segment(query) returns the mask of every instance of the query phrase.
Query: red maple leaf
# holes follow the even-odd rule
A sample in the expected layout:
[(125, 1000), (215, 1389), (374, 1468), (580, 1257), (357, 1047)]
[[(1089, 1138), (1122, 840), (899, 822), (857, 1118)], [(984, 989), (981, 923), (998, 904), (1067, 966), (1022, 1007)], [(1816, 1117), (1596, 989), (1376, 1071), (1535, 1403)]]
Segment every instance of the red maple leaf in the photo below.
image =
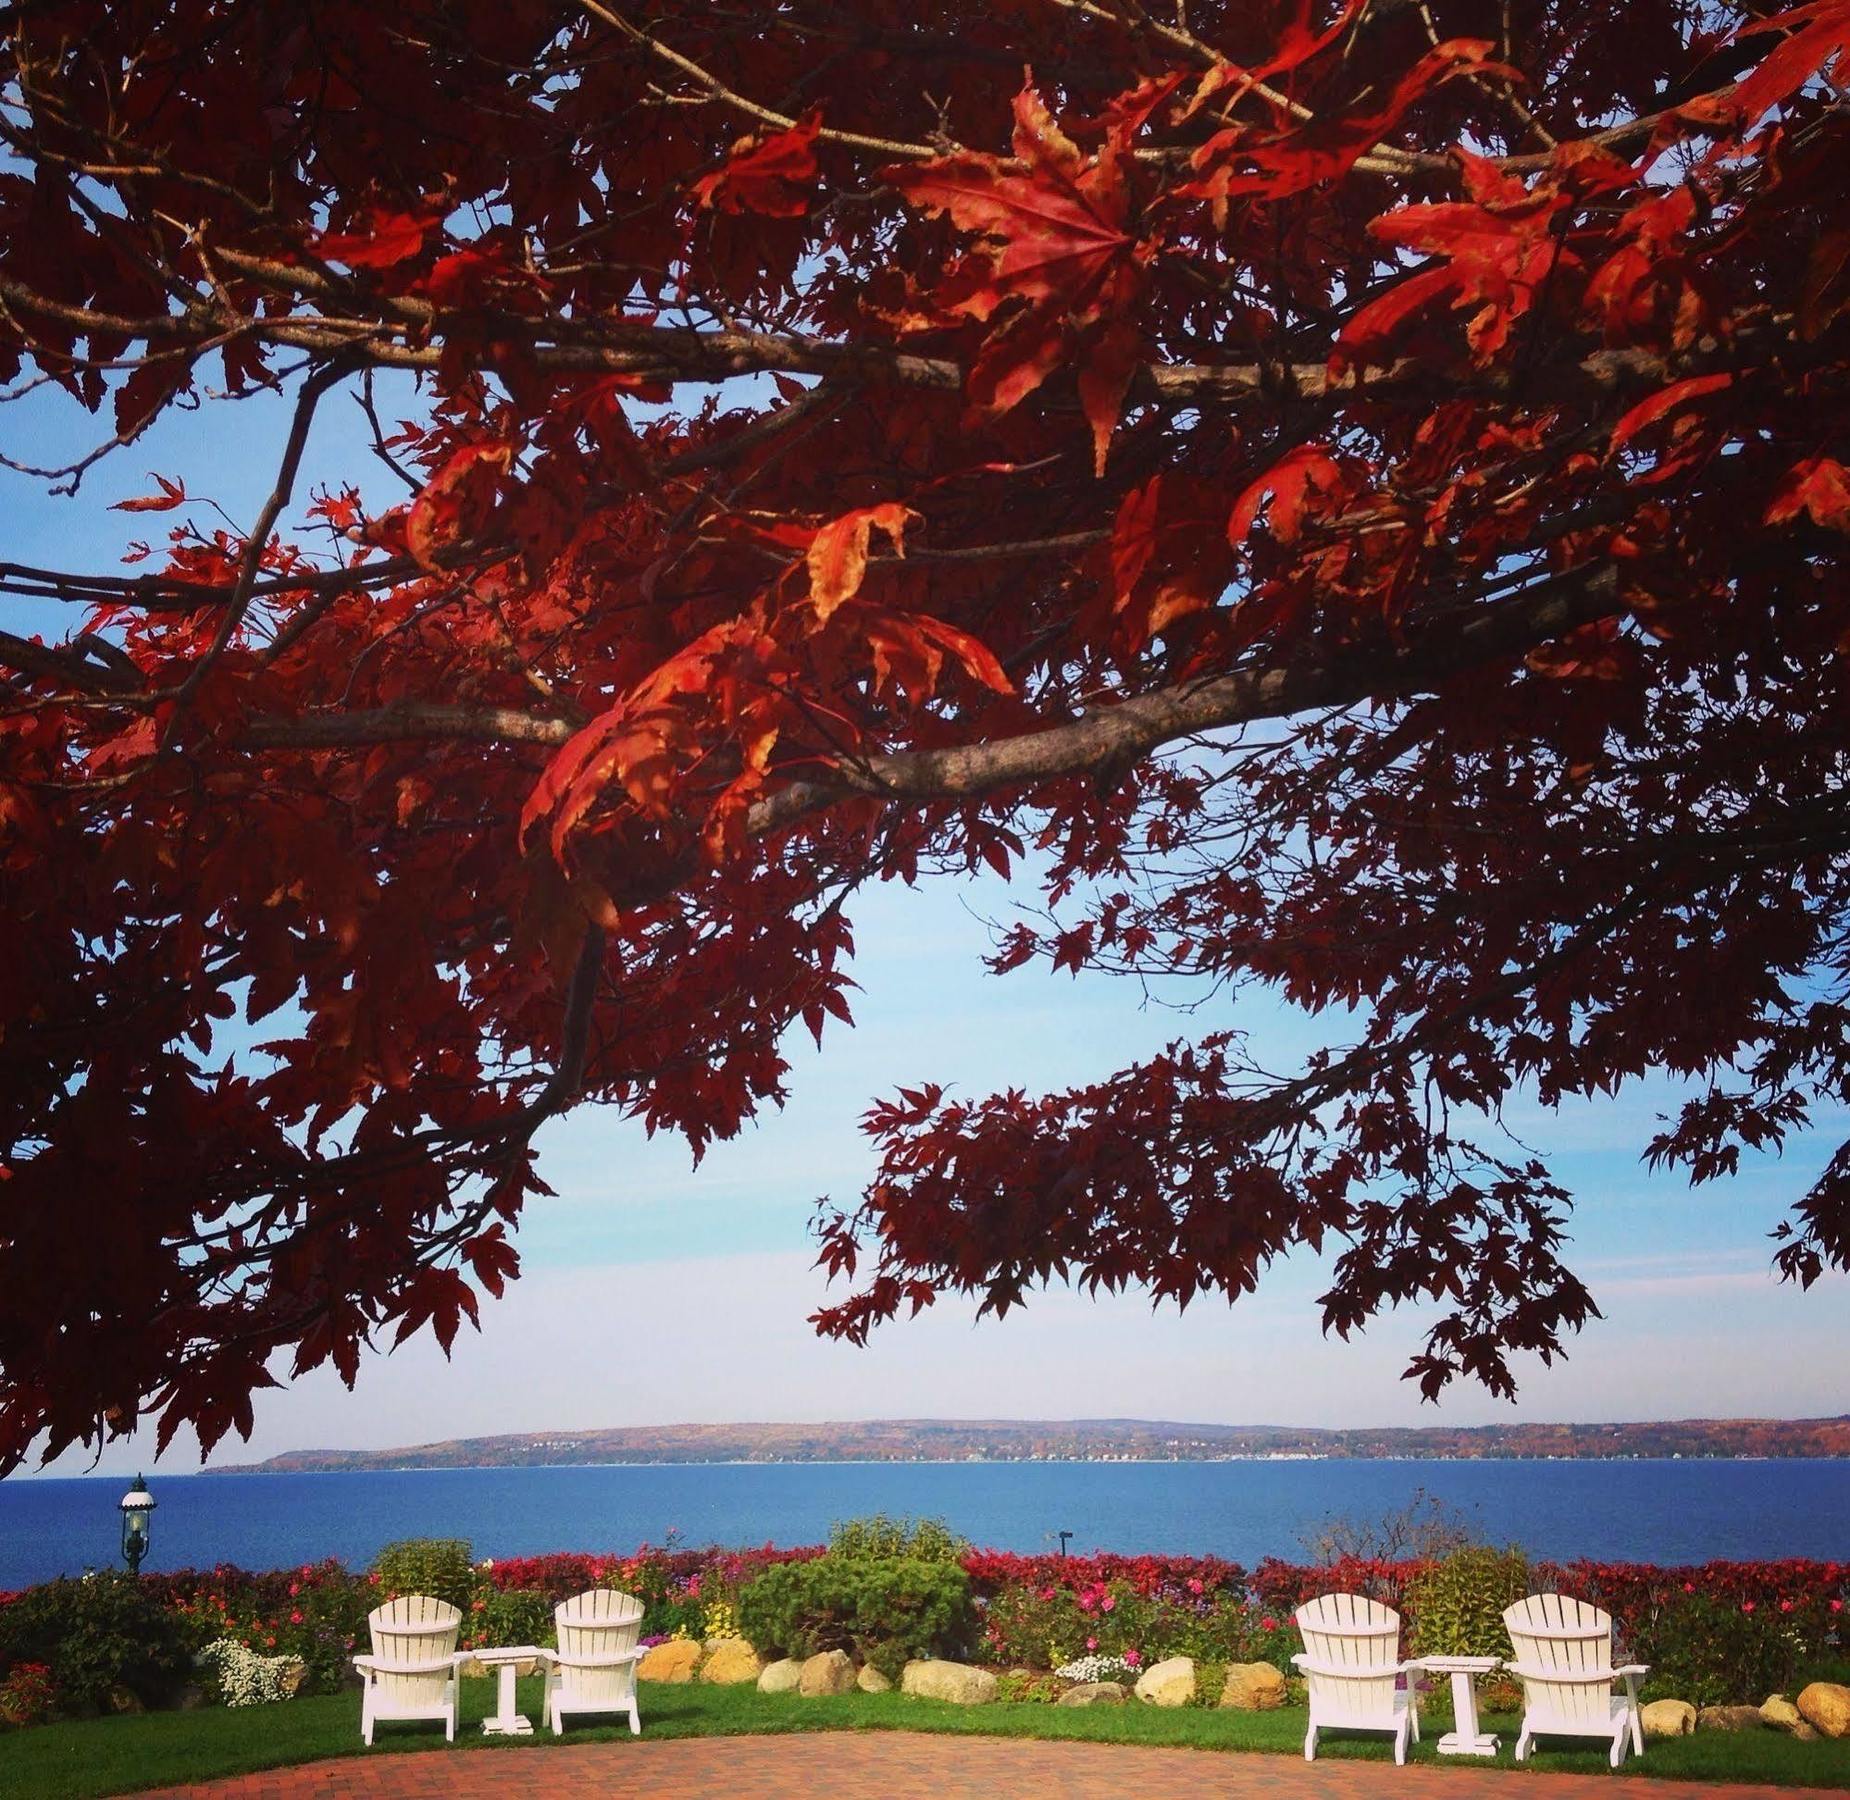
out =
[(350, 230), (320, 234), (309, 241), (310, 252), (324, 260), (339, 262), (353, 269), (386, 269), (416, 256), (442, 215), (431, 210), (407, 211), (374, 205), (361, 211)]
[(730, 214), (755, 213), (778, 217), (800, 217), (809, 210), (819, 170), (813, 147), (820, 128), (821, 110), (816, 107), (789, 129), (738, 140), (724, 164), (696, 180), (689, 190), (699, 207)]
[(920, 209), (942, 215), (986, 241), (987, 278), (951, 302), (951, 310), (984, 322), (1002, 314), (971, 367), (967, 390), (972, 405), (991, 415), (1006, 413), (1035, 391), (1084, 340), (1099, 358), (1083, 388), (1082, 403), (1095, 437), (1095, 464), (1100, 470), (1141, 342), (1128, 316), (1138, 290), (1141, 254), (1131, 231), (1133, 203), (1125, 166), (1126, 127), (1114, 125), (1096, 156), (1087, 157), (1060, 128), (1030, 82), (1014, 99), (1013, 161), (969, 151), (885, 170), (886, 181)]

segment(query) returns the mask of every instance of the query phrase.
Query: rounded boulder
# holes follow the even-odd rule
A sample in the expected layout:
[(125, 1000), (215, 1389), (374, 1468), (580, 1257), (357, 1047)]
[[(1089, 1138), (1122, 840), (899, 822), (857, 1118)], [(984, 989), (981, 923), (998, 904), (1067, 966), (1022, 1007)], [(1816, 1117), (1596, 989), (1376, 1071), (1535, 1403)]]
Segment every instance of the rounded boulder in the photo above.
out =
[(947, 1660), (923, 1659), (908, 1662), (902, 1671), (901, 1689), (906, 1695), (961, 1704), (981, 1704), (993, 1701), (997, 1695), (998, 1678), (992, 1671)]
[(836, 1649), (811, 1655), (802, 1665), (797, 1690), (803, 1697), (824, 1697), (843, 1694), (855, 1690), (856, 1673), (852, 1659), (842, 1650)]
[(739, 1685), (758, 1682), (764, 1667), (764, 1661), (749, 1642), (741, 1638), (717, 1639), (709, 1646), (708, 1653), (700, 1669), (699, 1678), (702, 1682), (717, 1685)]
[(1640, 1720), (1644, 1736), (1648, 1739), (1669, 1738), (1692, 1734), (1696, 1729), (1697, 1709), (1688, 1702), (1673, 1698), (1665, 1698), (1645, 1704), (1640, 1710)]
[(1797, 1695), (1795, 1705), (1801, 1717), (1825, 1737), (1836, 1739), (1850, 1733), (1850, 1685), (1818, 1680), (1809, 1684)]
[(1230, 1664), (1217, 1705), (1223, 1708), (1246, 1711), (1274, 1710), (1286, 1704), (1287, 1694), (1285, 1677), (1273, 1664), (1263, 1662)]
[(796, 1691), (802, 1674), (803, 1664), (802, 1659), (784, 1658), (769, 1663), (761, 1671), (757, 1680), (757, 1688), (760, 1693), (775, 1694), (792, 1693)]
[(1193, 1658), (1178, 1656), (1164, 1659), (1152, 1665), (1137, 1680), (1134, 1691), (1139, 1700), (1162, 1707), (1179, 1707), (1189, 1705), (1195, 1697), (1196, 1673)]
[(1080, 1684), (1068, 1689), (1057, 1701), (1058, 1706), (1081, 1707), (1096, 1705), (1122, 1705), (1129, 1699), (1129, 1692), (1123, 1684), (1109, 1681)]
[(1698, 1732), (1723, 1731), (1735, 1732), (1759, 1728), (1762, 1722), (1758, 1708), (1750, 1705), (1734, 1704), (1705, 1706), (1698, 1711), (1696, 1724)]
[(637, 1666), (637, 1678), (643, 1681), (670, 1684), (686, 1684), (693, 1680), (703, 1654), (703, 1645), (691, 1639), (671, 1639), (652, 1647), (646, 1652)]

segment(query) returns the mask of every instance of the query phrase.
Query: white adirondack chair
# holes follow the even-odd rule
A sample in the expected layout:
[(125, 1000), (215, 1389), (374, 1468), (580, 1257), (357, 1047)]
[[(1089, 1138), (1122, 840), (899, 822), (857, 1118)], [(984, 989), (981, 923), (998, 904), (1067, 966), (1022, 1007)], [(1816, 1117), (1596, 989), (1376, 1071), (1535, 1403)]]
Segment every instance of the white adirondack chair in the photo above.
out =
[(546, 1662), (545, 1712), (555, 1736), (562, 1733), (565, 1714), (627, 1714), (632, 1734), (640, 1734), (636, 1689), (636, 1668), (644, 1652), (637, 1646), (644, 1604), (631, 1596), (600, 1587), (571, 1598), (555, 1607), (557, 1649), (543, 1652)]
[(1314, 1760), (1319, 1731), (1331, 1727), (1392, 1734), (1396, 1764), (1405, 1762), (1408, 1741), (1420, 1739), (1412, 1682), (1417, 1663), (1400, 1659), (1400, 1614), (1378, 1601), (1352, 1594), (1333, 1594), (1313, 1599), (1296, 1610), (1295, 1618), (1307, 1648), (1291, 1660), (1307, 1676), (1310, 1716), (1304, 1747), (1305, 1760)]
[(382, 1720), (440, 1720), (444, 1723), (446, 1740), (454, 1741), (457, 1712), (456, 1660), (461, 1614), (456, 1606), (430, 1596), (414, 1595), (396, 1597), (368, 1615), (372, 1653), (351, 1659), (364, 1678), (362, 1706), (363, 1743), (373, 1744), (375, 1723)]
[[(1637, 1755), (1644, 1750), (1636, 1683), (1649, 1671), (1646, 1665), (1613, 1666), (1613, 1622), (1609, 1614), (1585, 1602), (1553, 1593), (1530, 1596), (1504, 1610), (1504, 1619), (1516, 1656), (1505, 1666), (1521, 1680), (1524, 1692), (1524, 1713), (1515, 1755), (1522, 1762), (1537, 1736), (1593, 1737), (1610, 1741), (1609, 1764), (1616, 1770), (1625, 1758), (1627, 1739)], [(1615, 1684), (1623, 1684), (1623, 1694), (1615, 1693)]]

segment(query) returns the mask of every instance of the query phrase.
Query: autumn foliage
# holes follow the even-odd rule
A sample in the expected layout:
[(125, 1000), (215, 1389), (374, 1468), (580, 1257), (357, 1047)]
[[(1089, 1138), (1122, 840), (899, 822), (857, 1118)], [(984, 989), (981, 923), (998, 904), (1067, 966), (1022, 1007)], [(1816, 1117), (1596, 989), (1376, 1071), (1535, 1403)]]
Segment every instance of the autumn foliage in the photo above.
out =
[[(1116, 970), (1194, 997), (1256, 983), (1341, 1021), (1333, 1048), (1280, 1073), (1221, 1028), (1071, 1092), (966, 1098), (923, 1084), (873, 1107), (882, 1170), (859, 1206), (820, 1214), (822, 1259), (852, 1285), (818, 1325), (849, 1339), (953, 1290), (1005, 1311), (1046, 1278), (1238, 1297), (1294, 1245), (1334, 1252), (1325, 1322), (1346, 1333), (1398, 1301), (1441, 1303), (1416, 1378), (1509, 1384), (1512, 1354), (1554, 1351), (1595, 1302), (1558, 1257), (1568, 1194), (1495, 1120), (1518, 1087), (1549, 1104), (1659, 1070), (1691, 1080), (1647, 1154), (1707, 1181), (1846, 1100), (1846, 533), (1850, 531), (1850, 0), (1762, 6), (1602, 0), (797, 1), (756, 15), (695, 0), (44, 3), (0, 8), (0, 381), (97, 414), (98, 454), (49, 479), (109, 483), (165, 543), (129, 571), (0, 567), (5, 592), (67, 607), (68, 631), (0, 630), (0, 1468), (158, 1416), (211, 1442), (248, 1422), (255, 1388), (429, 1327), (444, 1344), (510, 1278), (542, 1120), (588, 1100), (707, 1145), (780, 1096), (788, 1034), (846, 1020), (855, 891), (989, 867), (1040, 903), (997, 941), (996, 965)], [(269, 504), (236, 526), (119, 450), (173, 408), (221, 419), (264, 388), (287, 396)], [(1777, 1259), (1800, 1282), (1850, 1262), (1850, 1147), (1795, 1209)], [(355, 396), (379, 422), (368, 488), (297, 491), (320, 409)]]

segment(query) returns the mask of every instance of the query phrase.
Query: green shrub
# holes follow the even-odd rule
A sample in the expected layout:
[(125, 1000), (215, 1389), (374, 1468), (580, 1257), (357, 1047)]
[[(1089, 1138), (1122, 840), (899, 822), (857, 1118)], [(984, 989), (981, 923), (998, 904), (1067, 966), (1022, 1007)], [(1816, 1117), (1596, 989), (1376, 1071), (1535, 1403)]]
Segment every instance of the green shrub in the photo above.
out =
[(475, 1594), (475, 1574), (468, 1540), (423, 1538), (389, 1543), (380, 1550), (372, 1567), (383, 1597), (417, 1594), (429, 1595), (467, 1610)]
[(1195, 1676), (1195, 1688), (1190, 1704), (1202, 1708), (1217, 1708), (1225, 1688), (1228, 1663), (1217, 1660), (1197, 1661)]
[(1056, 1704), (1070, 1685), (1054, 1675), (1037, 1673), (1027, 1669), (1016, 1669), (1005, 1672), (998, 1679), (997, 1698), (1006, 1703)]
[(193, 1647), (182, 1619), (125, 1571), (55, 1581), (26, 1591), (0, 1610), (0, 1675), (27, 1663), (47, 1666), (62, 1711), (98, 1712), (109, 1705), (112, 1689), (124, 1688), (146, 1707), (169, 1704), (191, 1675)]
[(485, 1586), (465, 1612), (460, 1640), (461, 1648), (472, 1649), (487, 1646), (552, 1645), (555, 1637), (554, 1606), (546, 1592), (536, 1589), (515, 1589), (499, 1590)]
[(1745, 1604), (1733, 1597), (1694, 1593), (1668, 1601), (1648, 1619), (1632, 1621), (1629, 1656), (1651, 1667), (1643, 1691), (1647, 1698), (1676, 1697), (1697, 1705), (1744, 1703), (1758, 1704), (1773, 1692), (1793, 1693), (1815, 1669), (1815, 1645), (1823, 1640), (1826, 1629), (1821, 1603)]
[(551, 1645), (555, 1638), (554, 1604), (544, 1591), (533, 1589), (485, 1590), (473, 1604), (464, 1621), (465, 1641), (471, 1648), (486, 1645)]
[(1514, 1547), (1499, 1551), (1485, 1546), (1470, 1546), (1454, 1552), (1417, 1575), (1407, 1589), (1408, 1610), (1413, 1614), (1413, 1648), (1418, 1655), (1491, 1655), (1508, 1660), (1514, 1653), (1502, 1617), (1503, 1609), (1528, 1595), (1530, 1574), (1524, 1552)]
[(970, 1547), (968, 1541), (954, 1534), (940, 1518), (894, 1519), (882, 1513), (835, 1523), (831, 1531), (830, 1550), (834, 1555), (892, 1560), (905, 1559), (938, 1563), (959, 1563)]
[(962, 1653), (970, 1637), (973, 1616), (967, 1574), (953, 1562), (831, 1554), (813, 1560), (765, 1569), (741, 1593), (738, 1616), (745, 1635), (763, 1655), (807, 1656), (840, 1648), (895, 1680), (908, 1658)]

